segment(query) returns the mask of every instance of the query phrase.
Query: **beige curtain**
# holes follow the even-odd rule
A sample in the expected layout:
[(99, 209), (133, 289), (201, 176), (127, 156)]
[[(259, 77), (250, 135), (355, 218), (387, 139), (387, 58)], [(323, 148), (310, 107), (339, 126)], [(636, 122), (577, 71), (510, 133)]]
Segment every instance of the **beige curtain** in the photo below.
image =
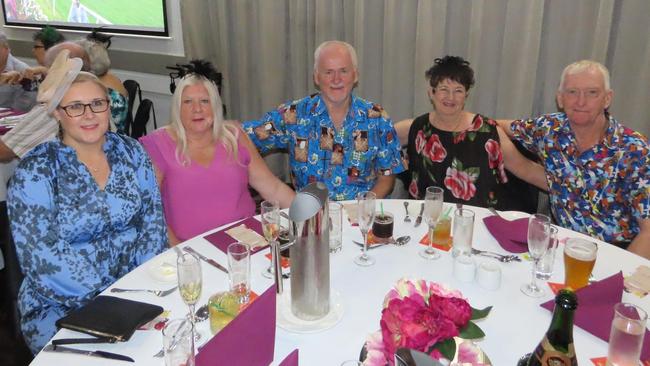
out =
[(603, 62), (611, 70), (614, 93), (612, 114), (629, 126), (646, 134), (650, 133), (650, 35), (650, 0), (637, 0), (378, 0), (182, 0), (185, 47), (188, 58), (206, 58), (213, 61), (225, 75), (224, 99), (228, 106), (230, 118), (245, 120), (259, 117), (279, 103), (304, 96), (315, 91), (312, 81), (313, 51), (321, 41), (340, 38), (351, 43), (359, 54), (360, 81), (356, 94), (382, 104), (395, 121), (430, 111), (423, 74), (436, 57), (451, 54), (467, 57), (476, 73), (477, 84), (470, 94), (466, 109), (499, 118), (531, 116), (556, 110), (554, 95), (563, 67), (578, 59), (589, 58)]

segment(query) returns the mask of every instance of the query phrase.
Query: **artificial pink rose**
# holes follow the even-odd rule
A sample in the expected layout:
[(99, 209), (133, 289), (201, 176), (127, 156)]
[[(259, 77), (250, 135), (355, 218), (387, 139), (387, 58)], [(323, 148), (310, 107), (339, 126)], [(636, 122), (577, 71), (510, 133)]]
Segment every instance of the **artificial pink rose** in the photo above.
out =
[(445, 149), (440, 141), (438, 134), (432, 134), (426, 144), (423, 150), (424, 155), (428, 157), (431, 161), (436, 162), (442, 162), (446, 158), (447, 154)]
[(418, 188), (417, 181), (413, 179), (412, 180), (409, 186), (409, 193), (412, 197), (417, 199), (418, 197), (419, 190)]
[(433, 295), (435, 300), (433, 302), (430, 297), (429, 305), (436, 307), (438, 311), (442, 313), (445, 317), (449, 319), (459, 328), (465, 327), (471, 318), (471, 307), (465, 299), (449, 297), (449, 298), (440, 297)]
[(446, 176), (444, 180), (445, 187), (451, 191), (454, 197), (468, 201), (476, 194), (476, 187), (473, 180), (470, 175), (463, 171), (460, 171), (451, 167), (449, 167), (446, 172)]
[(426, 144), (426, 139), (424, 134), (422, 130), (419, 130), (417, 134), (415, 140), (415, 145), (416, 151), (417, 153), (421, 153), (424, 148)]
[(503, 164), (503, 158), (500, 146), (498, 142), (490, 138), (485, 144), (485, 149), (488, 154), (488, 161), (490, 169), (494, 169)]

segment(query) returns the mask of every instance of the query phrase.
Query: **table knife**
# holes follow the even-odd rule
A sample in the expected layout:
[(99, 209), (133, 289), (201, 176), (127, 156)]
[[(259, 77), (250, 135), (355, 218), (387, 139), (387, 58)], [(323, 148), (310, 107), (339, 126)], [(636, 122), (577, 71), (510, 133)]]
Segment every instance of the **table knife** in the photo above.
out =
[(227, 274), (228, 274), (228, 270), (224, 267), (214, 260), (207, 257), (199, 253), (192, 248), (187, 246), (182, 248), (184, 249), (183, 250), (189, 253), (191, 253), (195, 255), (200, 258), (200, 259), (217, 268)]
[(83, 350), (62, 346), (56, 346), (49, 344), (42, 350), (48, 352), (55, 352), (68, 353), (88, 356), (92, 357), (96, 357), (129, 362), (134, 362), (133, 358), (119, 354), (103, 351), (97, 350), (93, 351)]
[(424, 209), (424, 203), (421, 203), (421, 208), (419, 214), (416, 219), (415, 224), (414, 226), (417, 227), (421, 224), (422, 220), (422, 217)]

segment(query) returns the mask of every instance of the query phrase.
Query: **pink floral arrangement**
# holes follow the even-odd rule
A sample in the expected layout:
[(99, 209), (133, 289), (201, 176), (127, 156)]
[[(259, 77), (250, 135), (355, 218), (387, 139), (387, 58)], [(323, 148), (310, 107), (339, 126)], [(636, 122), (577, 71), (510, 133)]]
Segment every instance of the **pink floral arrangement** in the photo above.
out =
[(482, 338), (486, 335), (472, 320), (483, 318), (489, 314), (491, 307), (481, 310), (473, 309), (459, 291), (449, 289), (439, 284), (422, 280), (401, 279), (385, 296), (380, 324), (381, 330), (370, 335), (366, 343), (367, 356), (363, 364), (370, 366), (394, 365), (394, 353), (400, 348), (407, 348), (425, 352), (437, 360), (472, 366), (489, 365), (482, 352), (469, 340)]

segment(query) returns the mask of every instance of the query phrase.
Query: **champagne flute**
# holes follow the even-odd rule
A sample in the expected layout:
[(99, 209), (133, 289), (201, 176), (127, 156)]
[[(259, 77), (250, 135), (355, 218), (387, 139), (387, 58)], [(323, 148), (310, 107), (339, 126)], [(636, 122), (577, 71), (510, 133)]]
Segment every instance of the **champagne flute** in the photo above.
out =
[[(265, 239), (269, 242), (271, 255), (274, 253), (273, 247), (277, 242), (279, 231), (280, 216), (279, 213), (279, 203), (276, 201), (263, 201), (260, 206), (262, 227)], [(273, 260), (266, 270), (262, 271), (262, 275), (267, 278), (273, 278)]]
[(525, 295), (532, 297), (540, 297), (544, 295), (544, 290), (536, 285), (536, 269), (540, 260), (548, 249), (551, 236), (551, 221), (548, 216), (541, 214), (534, 214), (529, 218), (528, 229), (528, 242), (529, 256), (533, 259), (532, 272), (532, 281), (528, 284), (522, 285), (521, 290)]
[(362, 254), (354, 258), (354, 262), (360, 266), (370, 266), (374, 264), (375, 260), (367, 254), (368, 240), (368, 232), (373, 224), (375, 213), (375, 206), (376, 196), (374, 192), (368, 191), (364, 191), (357, 194), (358, 213), (358, 224), (363, 235), (364, 239), (364, 244)]
[(435, 228), (443, 210), (444, 193), (443, 189), (439, 187), (431, 186), (426, 188), (424, 207), (423, 215), (428, 225), (429, 243), (428, 247), (419, 253), (421, 257), (430, 260), (438, 259), (440, 255), (437, 251), (433, 249), (433, 241)]
[(199, 333), (195, 331), (195, 306), (199, 299), (202, 291), (202, 275), (200, 262), (197, 257), (190, 253), (183, 253), (177, 257), (177, 269), (178, 285), (179, 291), (184, 302), (188, 305), (190, 312), (189, 311), (190, 320), (193, 326), (192, 329), (194, 340), (200, 339)]

